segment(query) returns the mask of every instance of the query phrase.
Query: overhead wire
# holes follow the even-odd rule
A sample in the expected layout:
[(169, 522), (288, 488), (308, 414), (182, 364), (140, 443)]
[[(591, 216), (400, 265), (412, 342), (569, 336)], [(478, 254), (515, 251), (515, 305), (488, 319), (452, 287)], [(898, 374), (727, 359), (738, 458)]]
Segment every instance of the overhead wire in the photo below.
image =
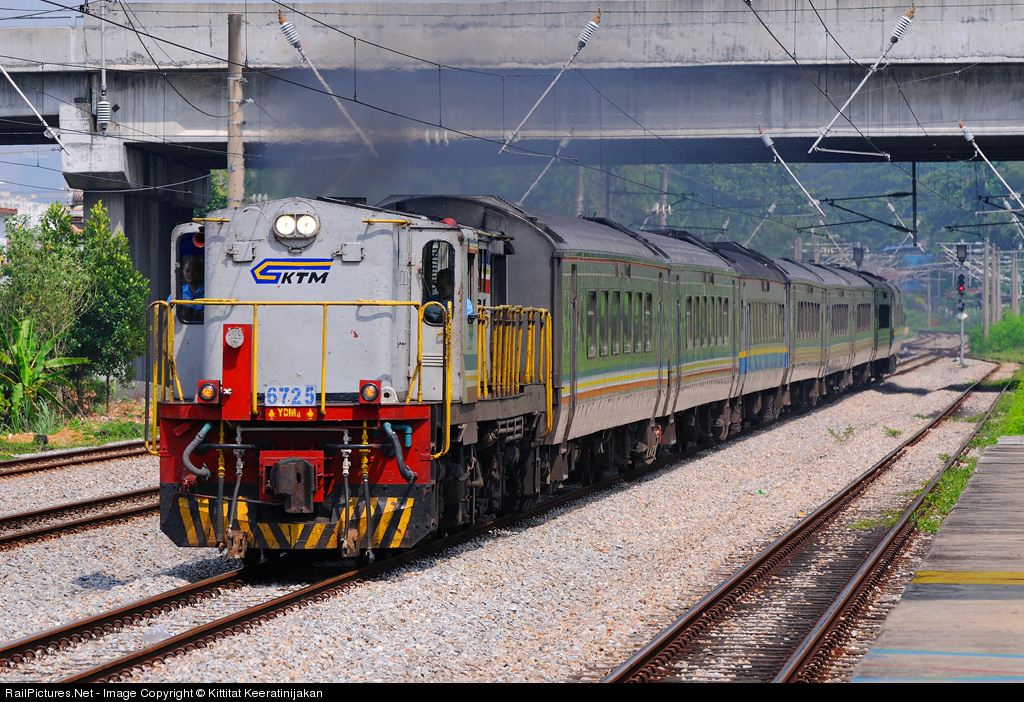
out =
[[(426, 126), (440, 126), (426, 120), (351, 98), (338, 95), (330, 91), (303, 84), (279, 75), (269, 70), (249, 67), (250, 71), (296, 87), (362, 105), (375, 111)], [(227, 59), (153, 34), (149, 32), (130, 27), (110, 18), (87, 12), (91, 17), (168, 45), (223, 63), (228, 63)], [(661, 193), (660, 189), (640, 181), (636, 181), (595, 166), (582, 165), (584, 169), (604, 173), (613, 179), (639, 186), (654, 193)], [(448, 127), (449, 132), (469, 138), (497, 144), (502, 143), (495, 139)], [(701, 202), (705, 206), (752, 216), (748, 213), (712, 203)], [(518, 147), (520, 152), (549, 157), (551, 154)], [(72, 8), (54, 0), (41, 0), (48, 4), (65, 9)], [(575, 164), (575, 160), (560, 156), (558, 160)]]
[[(336, 95), (331, 90), (321, 90), (311, 86), (305, 85), (278, 75), (270, 69), (254, 69), (248, 66), (248, 70), (253, 71), (266, 76), (295, 86), (304, 89), (349, 101), (362, 105), (370, 109), (426, 126), (438, 126), (432, 122), (392, 110), (354, 99)], [(203, 56), (223, 62), (225, 59), (213, 55), (194, 48), (185, 46), (173, 41), (156, 36), (146, 31), (141, 31), (134, 27), (128, 27), (108, 18), (100, 18), (90, 13), (92, 17), (103, 20), (127, 30), (132, 31), (138, 35), (141, 43), (141, 37), (145, 36), (156, 42), (176, 47)], [(660, 193), (660, 190), (643, 182), (636, 181), (608, 171), (601, 167), (587, 166), (583, 167), (593, 171), (604, 173), (610, 177), (639, 186), (654, 193)], [(803, 68), (793, 55), (789, 52), (761, 19), (757, 12), (750, 7), (759, 21), (780, 46), (787, 55), (791, 58), (808, 80), (813, 85), (822, 93), (821, 89), (810, 76), (807, 75)], [(408, 57), (414, 60), (418, 60), (431, 65), (440, 67), (444, 65), (391, 49), (387, 47), (371, 42), (365, 43), (376, 46), (384, 50), (391, 51)], [(456, 129), (449, 128), (450, 132), (469, 138), (495, 143), (499, 143), (498, 141), (487, 137)], [(315, 18), (282, 2), (276, 3), (300, 15), (308, 17), (317, 22), (326, 26), (330, 26)], [(880, 152), (867, 136), (866, 137), (852, 121), (848, 120), (853, 128), (875, 149)], [(52, 0), (42, 0), (61, 9), (69, 10), (74, 8)], [(706, 206), (712, 207), (716, 209), (727, 209), (745, 214), (742, 210), (734, 210), (720, 206), (713, 202), (711, 203), (700, 203)], [(931, 188), (926, 183), (922, 183), (922, 186), (934, 193), (939, 197), (953, 204), (941, 194)], [(551, 154), (524, 149), (520, 149), (525, 153), (530, 153), (542, 156), (550, 157)], [(636, 122), (644, 131), (645, 135), (648, 133), (660, 139), (660, 136), (644, 127)], [(567, 163), (574, 163), (575, 159), (569, 159), (562, 157), (559, 159)], [(445, 66), (454, 70), (470, 71), (464, 68)], [(471, 71), (490, 75), (502, 75), (481, 71)], [(906, 174), (906, 170), (897, 164), (893, 164), (898, 168)], [(223, 151), (215, 150), (207, 150), (216, 153), (223, 154)], [(620, 108), (608, 99), (609, 104), (613, 105), (616, 109)], [(686, 152), (673, 145), (675, 149), (685, 154)], [(356, 37), (352, 37), (356, 41), (365, 41)], [(336, 30), (343, 34), (348, 34), (340, 30)], [(831, 104), (832, 101), (825, 95)], [(506, 76), (502, 76), (502, 80)], [(591, 86), (596, 89), (596, 86)], [(136, 133), (143, 133), (139, 131)]]
[[(135, 30), (135, 25), (131, 17), (129, 8), (123, 0), (117, 0), (124, 11), (125, 17), (129, 24), (133, 33), (135, 34), (146, 53), (158, 70), (166, 83), (184, 102), (197, 111), (206, 116), (217, 119), (226, 119), (228, 114), (216, 115), (206, 111), (196, 105), (191, 101), (171, 82), (169, 77), (157, 61), (143, 40), (139, 32)], [(177, 67), (177, 65), (172, 59), (171, 61)], [(139, 24), (145, 28), (140, 22)]]
[[(797, 67), (809, 83), (835, 108), (866, 143), (879, 154), (884, 154), (883, 150), (879, 149), (873, 142), (851, 119), (841, 112), (836, 104), (831, 98), (806, 71), (795, 55), (790, 52), (759, 15), (758, 11), (752, 7), (750, 0), (744, 0), (744, 2), (765, 30)], [(920, 185), (931, 192), (951, 206), (966, 212), (965, 208), (951, 201), (944, 195), (933, 189), (925, 182), (916, 178), (897, 162), (887, 161)]]

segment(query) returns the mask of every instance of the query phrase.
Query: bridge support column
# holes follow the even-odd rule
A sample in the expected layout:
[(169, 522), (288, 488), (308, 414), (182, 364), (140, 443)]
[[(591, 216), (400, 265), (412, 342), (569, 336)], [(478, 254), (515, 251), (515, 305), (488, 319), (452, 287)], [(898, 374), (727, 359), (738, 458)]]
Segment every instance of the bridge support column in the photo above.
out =
[(71, 187), (83, 190), (85, 216), (99, 200), (106, 207), (114, 229), (121, 228), (129, 240), (132, 260), (137, 270), (150, 279), (150, 300), (165, 299), (170, 293), (170, 232), (175, 225), (191, 218), (193, 209), (204, 205), (209, 199), (209, 171), (189, 166), (187, 151), (163, 150), (156, 154), (146, 142), (125, 143), (117, 123), (112, 122), (106, 134), (95, 133), (91, 113), (74, 105), (61, 105), (60, 124), (68, 151), (62, 155), (62, 169), (66, 180)]

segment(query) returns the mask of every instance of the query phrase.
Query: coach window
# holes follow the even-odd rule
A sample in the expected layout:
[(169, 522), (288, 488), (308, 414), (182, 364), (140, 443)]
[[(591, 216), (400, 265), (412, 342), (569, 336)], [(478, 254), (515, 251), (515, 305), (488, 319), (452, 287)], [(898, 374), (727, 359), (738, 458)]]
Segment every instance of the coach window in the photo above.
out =
[(692, 297), (687, 295), (685, 303), (685, 345), (687, 349), (691, 349), (693, 345), (692, 322)]
[(653, 323), (653, 299), (652, 295), (648, 293), (645, 297), (644, 317), (645, 323), (644, 325), (645, 329), (645, 351), (648, 352), (652, 351), (654, 330)]
[(731, 336), (729, 322), (729, 303), (727, 297), (724, 301), (722, 312), (723, 328), (723, 343), (727, 346), (730, 342)]
[(634, 352), (640, 353), (643, 347), (642, 309), (642, 303), (643, 293), (637, 292), (634, 296), (633, 319), (633, 330)]
[(623, 330), (623, 353), (631, 353), (632, 349), (632, 338), (633, 334), (631, 313), (632, 305), (632, 293), (628, 291), (623, 294), (621, 314)]
[(609, 295), (608, 291), (600, 291), (599, 296), (599, 314), (600, 336), (600, 356), (607, 356), (609, 352), (609, 329), (610, 325), (609, 312)]
[(621, 302), (621, 293), (615, 290), (612, 294), (610, 309), (611, 354), (616, 355), (620, 353), (621, 335), (620, 314)]
[(890, 305), (879, 305), (878, 310), (878, 326), (879, 330), (884, 329), (888, 329), (890, 326)]
[(597, 292), (593, 290), (587, 291), (587, 316), (586, 320), (587, 358), (595, 358), (597, 354)]

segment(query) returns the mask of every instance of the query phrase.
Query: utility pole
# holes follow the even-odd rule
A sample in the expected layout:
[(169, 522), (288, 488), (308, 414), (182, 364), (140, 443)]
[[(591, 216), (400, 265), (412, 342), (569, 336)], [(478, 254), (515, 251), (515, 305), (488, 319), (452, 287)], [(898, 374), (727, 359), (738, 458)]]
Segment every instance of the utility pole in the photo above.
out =
[(667, 192), (668, 186), (668, 168), (667, 164), (662, 164), (660, 186), (661, 193), (659, 197), (659, 205), (658, 209), (659, 215), (659, 226), (663, 229), (667, 227), (668, 201), (668, 196)]
[(1019, 255), (1020, 249), (1011, 252), (1011, 298), (1012, 312), (1015, 317), (1020, 317), (1020, 300)]
[(983, 327), (983, 336), (987, 340), (989, 336), (990, 326), (990, 264), (989, 260), (990, 250), (988, 238), (986, 237), (983, 243), (982, 287), (982, 294), (981, 299), (982, 305)]
[(576, 172), (575, 192), (576, 216), (578, 217), (582, 217), (584, 213), (584, 193), (583, 170), (583, 165), (577, 165)]
[(227, 208), (237, 208), (243, 206), (244, 196), (244, 162), (242, 128), (243, 117), (242, 104), (242, 56), (241, 33), (242, 14), (233, 13), (228, 15), (228, 92), (227, 145)]
[(966, 260), (968, 250), (966, 245), (961, 241), (956, 247), (956, 254), (958, 262), (957, 287), (958, 298), (957, 307), (958, 313), (957, 315), (960, 322), (959, 354), (958, 363), (961, 368), (965, 367), (964, 354), (964, 331), (965, 321), (967, 317), (964, 299), (966, 281), (964, 264)]
[(932, 300), (932, 280), (933, 272), (928, 270), (926, 280), (926, 329), (929, 330), (932, 328), (932, 313), (933, 309)]
[(795, 240), (794, 261), (798, 262), (802, 262), (802, 237), (797, 236)]
[(1000, 269), (1000, 252), (996, 243), (992, 241), (992, 323), (995, 324), (1001, 322), (1001, 292)]

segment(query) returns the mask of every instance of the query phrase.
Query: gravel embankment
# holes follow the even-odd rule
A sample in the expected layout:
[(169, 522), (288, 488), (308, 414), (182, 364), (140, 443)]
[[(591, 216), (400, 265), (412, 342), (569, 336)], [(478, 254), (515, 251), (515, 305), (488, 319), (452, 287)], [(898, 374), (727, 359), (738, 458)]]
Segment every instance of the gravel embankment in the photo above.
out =
[[(954, 386), (981, 376), (990, 366), (975, 363), (963, 370), (941, 362), (754, 436), (728, 443), (642, 481), (577, 503), (516, 529), (504, 531), (406, 567), (335, 597), (137, 676), (137, 682), (534, 681), (566, 680), (614, 665), (717, 583), (724, 568), (776, 537), (925, 423), (921, 417), (941, 409), (960, 391)], [(184, 551), (170, 546), (149, 519), (12, 551), (0, 565), (0, 583), (9, 615), (0, 625), (0, 638), (7, 640), (226, 569), (230, 565), (210, 551)], [(174, 634), (226, 603), (217, 601), (159, 618), (159, 624)], [(0, 681), (47, 678), (60, 655), (50, 664), (0, 674)], [(120, 633), (113, 644), (120, 649), (141, 647), (144, 627)], [(80, 648), (75, 657), (87, 656), (95, 643)]]

